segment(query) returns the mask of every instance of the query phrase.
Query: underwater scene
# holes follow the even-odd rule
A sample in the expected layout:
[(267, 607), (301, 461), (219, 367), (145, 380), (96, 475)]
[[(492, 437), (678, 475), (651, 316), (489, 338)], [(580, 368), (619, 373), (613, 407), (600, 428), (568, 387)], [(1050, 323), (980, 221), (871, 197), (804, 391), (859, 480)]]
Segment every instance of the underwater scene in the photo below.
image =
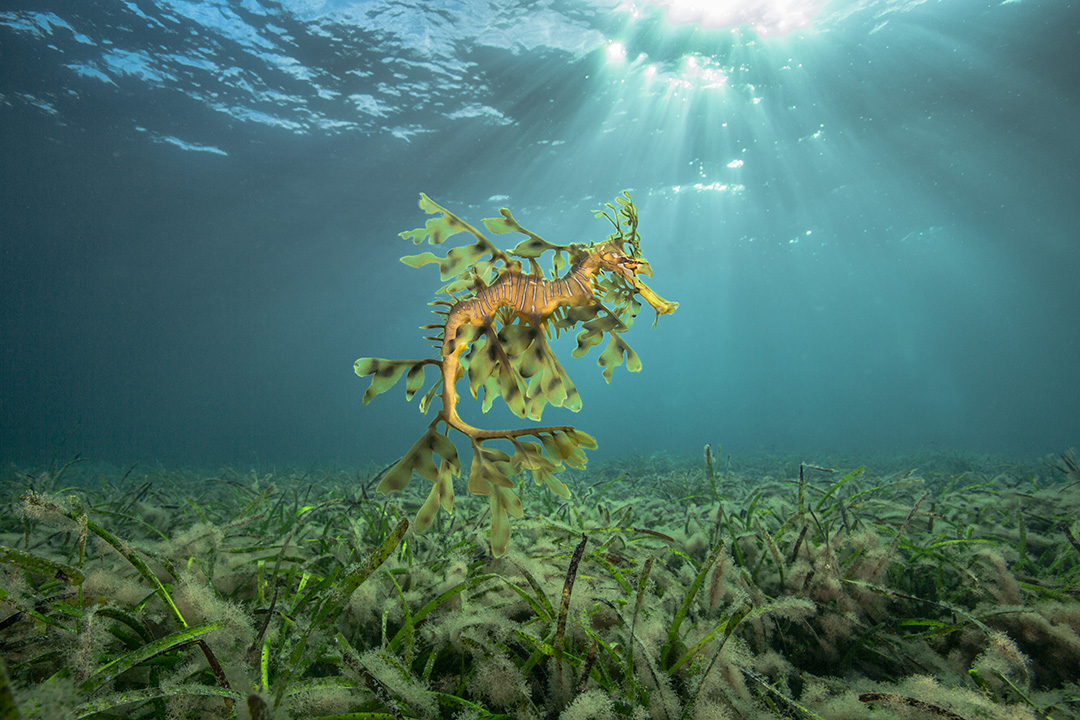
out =
[(481, 720), (1080, 720), (1080, 396), (1080, 7), (1058, 0), (5, 0), (0, 14), (0, 720)]

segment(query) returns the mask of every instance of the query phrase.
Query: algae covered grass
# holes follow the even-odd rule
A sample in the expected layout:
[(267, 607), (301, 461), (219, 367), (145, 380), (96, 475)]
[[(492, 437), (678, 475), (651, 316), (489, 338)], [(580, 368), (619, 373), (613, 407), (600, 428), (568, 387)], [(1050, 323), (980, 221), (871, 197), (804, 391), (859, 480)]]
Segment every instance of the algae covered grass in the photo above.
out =
[(88, 471), (81, 465), (43, 471), (4, 471), (0, 525), (0, 718), (217, 718), (359, 720), (366, 718), (694, 718), (999, 718), (1004, 720), (1080, 718), (1080, 494), (1070, 455), (1029, 466), (935, 458), (901, 471), (771, 459), (736, 465), (707, 450), (704, 465), (654, 457), (613, 462), (572, 478), (570, 502), (530, 483), (519, 485), (532, 519), (520, 522), (507, 554), (494, 559), (487, 550), (487, 502), (467, 497), (423, 535), (414, 535), (408, 522), (424, 499), (418, 492), (388, 500), (372, 494), (375, 471)]

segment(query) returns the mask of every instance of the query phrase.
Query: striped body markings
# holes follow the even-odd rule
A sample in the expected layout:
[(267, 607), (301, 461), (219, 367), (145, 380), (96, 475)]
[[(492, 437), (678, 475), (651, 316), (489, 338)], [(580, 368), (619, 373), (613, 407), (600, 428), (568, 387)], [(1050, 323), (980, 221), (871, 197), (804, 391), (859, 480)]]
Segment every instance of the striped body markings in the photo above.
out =
[(475, 296), (461, 302), (462, 309), (466, 310), (472, 324), (488, 325), (501, 307), (511, 307), (517, 312), (532, 319), (541, 320), (551, 315), (559, 306), (587, 304), (595, 301), (591, 280), (583, 268), (575, 268), (566, 276), (557, 280), (546, 280), (535, 275), (511, 271), (505, 272), (490, 286), (480, 289)]

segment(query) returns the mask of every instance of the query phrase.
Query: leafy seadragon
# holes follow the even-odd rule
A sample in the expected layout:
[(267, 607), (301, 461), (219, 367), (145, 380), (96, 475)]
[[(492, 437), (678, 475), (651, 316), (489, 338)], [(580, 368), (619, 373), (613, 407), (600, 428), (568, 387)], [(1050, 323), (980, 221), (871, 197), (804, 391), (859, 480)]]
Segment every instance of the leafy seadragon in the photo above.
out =
[[(599, 244), (554, 245), (521, 226), (505, 207), (499, 217), (482, 220), (488, 231), (498, 234), (516, 232), (527, 236), (510, 252), (501, 251), (478, 230), (421, 193), (419, 205), (427, 214), (441, 214), (422, 227), (399, 234), (417, 244), (439, 245), (455, 234), (466, 231), (476, 239), (472, 245), (451, 248), (443, 258), (427, 252), (400, 258), (408, 266), (439, 265), (444, 286), (439, 290), (453, 299), (433, 301), (443, 322), (422, 327), (439, 333), (427, 338), (439, 342), (440, 358), (402, 361), (363, 357), (353, 364), (357, 376), (373, 376), (362, 400), (365, 404), (406, 376), (406, 399), (410, 399), (423, 388), (425, 367), (438, 366), (440, 375), (420, 401), (420, 411), (426, 414), (441, 385), (442, 407), (422, 437), (383, 475), (377, 489), (384, 494), (405, 489), (414, 472), (434, 484), (416, 517), (414, 529), (421, 533), (431, 526), (440, 506), (452, 513), (454, 479), (463, 469), (455, 446), (448, 436), (450, 427), (469, 437), (473, 451), (468, 492), (490, 497), (492, 551), (496, 557), (505, 553), (509, 539), (509, 515), (520, 518), (523, 511), (513, 477), (526, 470), (561, 497), (570, 498), (569, 488), (554, 476), (567, 465), (582, 469), (587, 461), (583, 450), (597, 447), (594, 438), (568, 425), (508, 430), (482, 430), (467, 423), (457, 415), (457, 381), (467, 374), (472, 397), (481, 398), (484, 413), (500, 395), (516, 416), (539, 420), (547, 403), (577, 411), (582, 407), (578, 391), (547, 343), (547, 334), (582, 326), (572, 355), (579, 358), (609, 335), (598, 362), (608, 383), (615, 368), (625, 362), (629, 371), (640, 371), (640, 359), (622, 338), (640, 308), (639, 294), (661, 315), (674, 312), (679, 305), (659, 297), (639, 277), (653, 273), (641, 253), (637, 209), (627, 192), (595, 214), (610, 221), (615, 231)], [(537, 260), (550, 249), (555, 255), (550, 279), (546, 278)], [(514, 454), (486, 445), (495, 439), (509, 442)], [(523, 272), (523, 260), (528, 262), (530, 272)]]

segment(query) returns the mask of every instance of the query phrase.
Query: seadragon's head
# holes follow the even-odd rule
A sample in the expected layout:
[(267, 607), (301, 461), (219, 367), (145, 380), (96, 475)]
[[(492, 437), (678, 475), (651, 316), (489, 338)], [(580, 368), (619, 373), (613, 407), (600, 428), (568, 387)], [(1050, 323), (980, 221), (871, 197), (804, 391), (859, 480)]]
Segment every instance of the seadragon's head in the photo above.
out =
[(606, 204), (611, 212), (601, 210), (596, 213), (598, 217), (606, 217), (616, 229), (605, 241), (594, 246), (589, 251), (597, 270), (611, 274), (613, 282), (607, 283), (607, 293), (622, 296), (616, 299), (631, 304), (634, 295), (640, 294), (659, 315), (673, 313), (678, 307), (678, 303), (666, 300), (660, 296), (641, 280), (641, 276), (652, 276), (651, 266), (641, 253), (637, 210), (628, 193), (624, 192), (622, 196), (616, 198), (618, 205)]
[(615, 281), (607, 283), (607, 294), (620, 295), (627, 301), (634, 295), (639, 294), (651, 305), (658, 315), (673, 313), (678, 307), (678, 303), (666, 300), (653, 291), (640, 277), (645, 276), (652, 277), (651, 265), (642, 257), (625, 254), (624, 248), (620, 247), (618, 243), (608, 240), (592, 248), (592, 255), (596, 268), (600, 271), (610, 273)]

